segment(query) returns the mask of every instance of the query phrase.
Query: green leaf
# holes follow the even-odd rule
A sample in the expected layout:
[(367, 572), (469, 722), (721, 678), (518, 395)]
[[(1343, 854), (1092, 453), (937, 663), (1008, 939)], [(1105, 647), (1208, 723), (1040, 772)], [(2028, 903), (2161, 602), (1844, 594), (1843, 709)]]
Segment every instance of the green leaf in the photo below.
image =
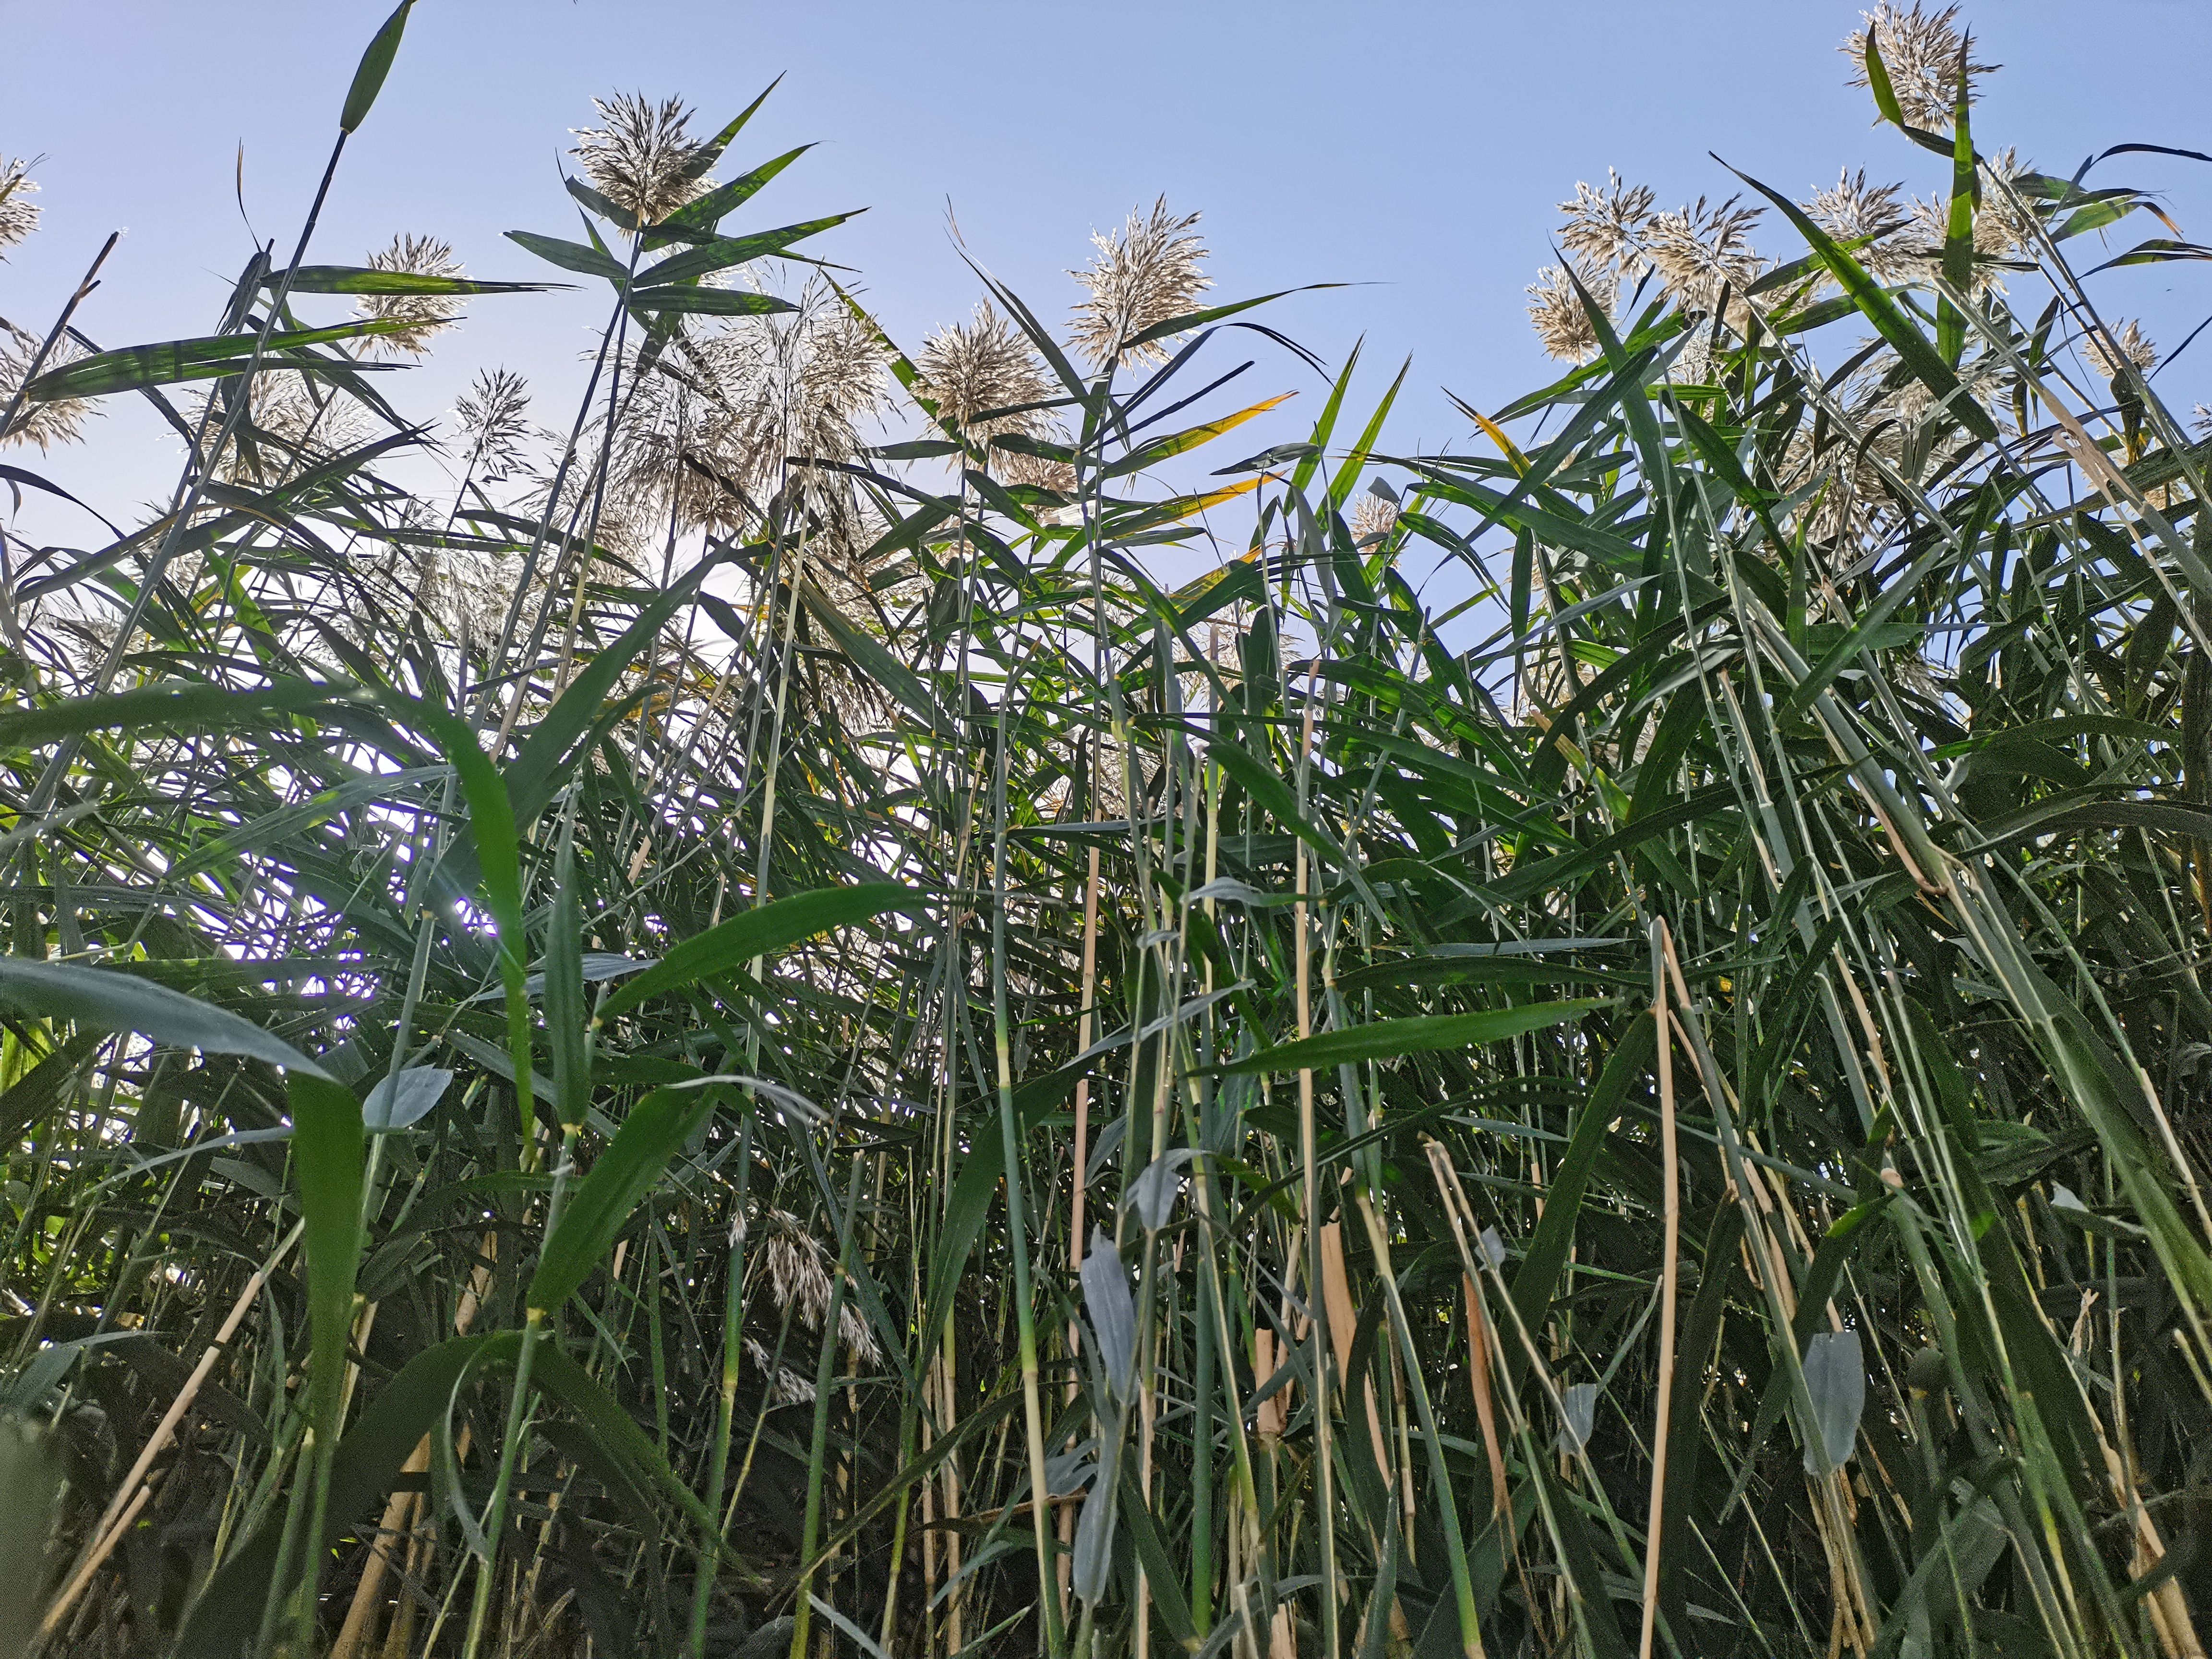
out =
[[(1821, 1332), (1809, 1338), (1803, 1356), (1802, 1369), (1826, 1466), (1842, 1466), (1852, 1454), (1865, 1403), (1866, 1371), (1856, 1328)], [(1804, 1452), (1807, 1472), (1820, 1474), (1824, 1468), (1809, 1441)]]
[(568, 1407), (591, 1431), (610, 1455), (629, 1469), (633, 1480), (642, 1490), (654, 1492), (682, 1510), (692, 1528), (712, 1534), (719, 1531), (719, 1520), (673, 1471), (654, 1443), (641, 1430), (618, 1401), (569, 1355), (552, 1345), (544, 1345), (534, 1358), (532, 1383)]
[(288, 678), (253, 691), (198, 682), (170, 681), (100, 696), (71, 699), (45, 708), (0, 712), (0, 749), (33, 748), (92, 732), (122, 727), (149, 727), (167, 730), (222, 730), (264, 726), (266, 715), (296, 714), (357, 696), (352, 687)]
[(574, 177), (565, 177), (562, 183), (568, 192), (591, 211), (609, 221), (625, 232), (635, 234), (640, 227), (635, 215), (617, 204), (599, 191)]
[[(407, 1458), (450, 1409), (455, 1388), (474, 1370), (515, 1364), (523, 1333), (452, 1337), (414, 1354), (358, 1414), (333, 1457), (323, 1547), (331, 1548), (355, 1529), (398, 1480)], [(641, 1491), (656, 1492), (711, 1532), (714, 1523), (700, 1500), (677, 1479), (657, 1449), (600, 1385), (556, 1346), (546, 1342), (533, 1357), (533, 1382), (580, 1420)], [(251, 1534), (219, 1567), (189, 1614), (173, 1650), (173, 1659), (234, 1659), (253, 1639), (267, 1583), (275, 1568), (281, 1533), (281, 1516)]]
[(716, 239), (679, 252), (639, 273), (639, 283), (663, 287), (695, 281), (708, 275), (775, 254), (797, 242), (846, 222), (855, 215), (848, 211), (738, 238)]
[(1319, 1070), (1341, 1064), (1397, 1058), (1407, 1054), (1471, 1048), (1575, 1019), (1610, 1005), (1607, 1000), (1574, 1000), (1455, 1014), (1386, 1019), (1320, 1034), (1270, 1048), (1212, 1069), (1225, 1076), (1306, 1069)]
[[(218, 377), (240, 372), (257, 350), (255, 335), (230, 333), (100, 352), (40, 374), (24, 388), (23, 395), (29, 403), (83, 399), (172, 383)], [(369, 320), (308, 330), (271, 333), (265, 343), (260, 370), (314, 370), (320, 359), (278, 356), (316, 344), (397, 332), (408, 326), (401, 322)], [(342, 367), (355, 372), (364, 366), (349, 362)]]
[[(464, 295), (548, 291), (573, 286), (559, 283), (494, 282), (428, 275), (362, 266), (307, 265), (292, 273), (290, 292), (343, 295)], [(273, 289), (282, 278), (273, 274), (264, 280), (264, 286)]]
[(712, 234), (720, 220), (749, 199), (811, 146), (808, 144), (796, 147), (747, 173), (719, 186), (691, 202), (645, 233), (645, 244), (649, 250), (673, 240), (696, 240)]
[(393, 1133), (410, 1127), (435, 1109), (453, 1079), (453, 1072), (438, 1067), (406, 1067), (392, 1076), (379, 1079), (364, 1103), (362, 1112), (365, 1126), (371, 1133)]
[(708, 1079), (697, 1087), (668, 1087), (655, 1091), (631, 1109), (614, 1139), (574, 1192), (544, 1245), (527, 1292), (528, 1307), (551, 1312), (567, 1301), (608, 1251), (640, 1198), (656, 1182), (670, 1160), (712, 1112), (721, 1095)]
[[(1964, 295), (1971, 289), (1974, 252), (1973, 220), (1978, 191), (1976, 157), (1970, 135), (1971, 84), (1966, 61), (1970, 37), (1960, 44), (1954, 118), (1953, 183), (1942, 265), (1946, 283)], [(1938, 349), (1948, 365), (1955, 369), (1964, 351), (1966, 319), (1948, 299), (1941, 301), (1938, 313)]]
[(18, 1138), (58, 1108), (93, 1051), (106, 1039), (105, 1030), (81, 1030), (41, 1059), (0, 1095), (0, 1143), (14, 1145)]
[(939, 731), (952, 730), (953, 722), (939, 707), (921, 677), (880, 642), (847, 617), (838, 605), (825, 596), (811, 583), (803, 583), (799, 593), (810, 613), (830, 633), (866, 678), (891, 695), (929, 729)]
[[(1637, 1081), (1645, 1074), (1656, 1054), (1654, 1020), (1646, 1016), (1631, 1019), (1578, 1115), (1569, 1146), (1549, 1178), (1542, 1215), (1513, 1279), (1512, 1294), (1523, 1322), (1532, 1328), (1540, 1328), (1574, 1241), (1582, 1203), (1609, 1131)], [(1525, 1374), (1526, 1353), (1509, 1347), (1505, 1361), (1516, 1376)]]
[(1871, 276), (1790, 199), (1739, 171), (1735, 174), (1777, 205), (1828, 267), (1844, 289), (1910, 369), (1942, 401), (1954, 418), (1984, 441), (1996, 442), (1998, 435), (1991, 418), (1971, 396), (1960, 395), (1960, 384), (1949, 364)]
[(522, 1003), (526, 939), (520, 873), (520, 842), (507, 782), (477, 743), (473, 729), (451, 712), (392, 693), (386, 697), (395, 713), (425, 732), (454, 768), (461, 781), (486, 901), (499, 933), (502, 957), (510, 1001)]
[(1181, 333), (1202, 328), (1218, 321), (1296, 293), (1316, 291), (1344, 285), (1334, 282), (1307, 285), (1171, 317), (1151, 326), (1121, 342), (1124, 352)]
[(362, 1106), (351, 1091), (325, 1075), (295, 1071), (288, 1080), (294, 1128), (290, 1144), (301, 1210), (311, 1335), (311, 1419), (321, 1445), (330, 1446), (337, 1433), (359, 1252), (365, 1137)]
[(506, 235), (522, 247), (559, 266), (586, 275), (599, 276), (618, 285), (627, 283), (629, 273), (625, 266), (599, 249), (568, 240), (522, 231), (508, 231)]
[(158, 1042), (211, 1053), (244, 1055), (307, 1076), (329, 1080), (329, 1073), (281, 1039), (233, 1013), (131, 974), (76, 963), (41, 961), (11, 955), (0, 958), (0, 1000), (31, 1016), (70, 1020), (80, 1027), (119, 1033), (135, 1032)]
[(556, 865), (552, 908), (548, 925), (544, 984), (544, 1019), (553, 1060), (554, 1107), (563, 1128), (583, 1125), (592, 1097), (581, 956), (583, 929), (574, 848), (574, 797), (563, 816)]
[(757, 957), (822, 933), (894, 911), (913, 914), (929, 903), (927, 896), (902, 883), (874, 883), (817, 890), (775, 901), (744, 912), (672, 948), (659, 964), (628, 981), (601, 1005), (597, 1023), (605, 1022), (653, 997), (738, 968)]
[(787, 313), (798, 309), (793, 302), (772, 295), (726, 289), (676, 286), (672, 287), (639, 287), (629, 291), (627, 302), (635, 310), (651, 313), (754, 316)]
[(1881, 117), (1901, 129), (1905, 126), (1901, 107), (1877, 45), (1875, 26), (1869, 23), (1863, 44), (1863, 60), (1871, 93)]
[(376, 99), (395, 58), (414, 0), (402, 0), (373, 39), (361, 59), (343, 106), (339, 124), (341, 132), (349, 135), (359, 128)]

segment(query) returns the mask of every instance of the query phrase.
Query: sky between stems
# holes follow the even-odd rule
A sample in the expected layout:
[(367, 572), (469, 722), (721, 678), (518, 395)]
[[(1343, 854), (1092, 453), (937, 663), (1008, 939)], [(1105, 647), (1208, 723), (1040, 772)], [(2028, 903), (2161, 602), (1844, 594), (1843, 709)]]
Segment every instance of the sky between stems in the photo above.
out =
[[(1444, 391), (1489, 410), (1556, 374), (1528, 328), (1523, 288), (1551, 260), (1559, 200), (1610, 167), (1654, 188), (1662, 209), (1738, 187), (1709, 152), (1800, 199), (1848, 167), (1926, 196), (1947, 187), (1948, 163), (1881, 130), (1837, 46), (1860, 22), (1852, 0), (1551, 0), (1551, 3), (1067, 3), (829, 0), (809, 5), (667, 0), (422, 0), (380, 103), (349, 147), (310, 259), (355, 263), (403, 230), (446, 238), (476, 277), (559, 278), (501, 233), (580, 234), (558, 176), (595, 94), (683, 94), (710, 131), (781, 73), (784, 82), (734, 147), (723, 176), (808, 140), (819, 143), (732, 224), (749, 230), (857, 206), (869, 212), (808, 246), (860, 271), (868, 301), (902, 346), (966, 313), (981, 290), (950, 234), (1051, 321), (1064, 318), (1091, 234), (1163, 192), (1177, 210), (1202, 210), (1218, 300), (1319, 281), (1362, 285), (1287, 299), (1261, 315), (1337, 367), (1362, 335), (1370, 402), (1409, 353), (1413, 366), (1386, 446), (1396, 452), (1478, 444)], [(0, 154), (40, 155), (43, 228), (0, 266), (0, 313), (42, 333), (108, 231), (127, 232), (77, 324), (106, 347), (207, 332), (257, 234), (289, 254), (355, 64), (390, 0), (80, 0), (63, 6), (0, 0), (11, 71), (0, 115)], [(1966, 13), (1991, 76), (1976, 116), (1976, 140), (2067, 174), (2095, 150), (2130, 140), (2212, 151), (2202, 67), (2212, 56), (2212, 9), (2189, 0), (1983, 0)], [(566, 427), (605, 304), (595, 283), (573, 293), (483, 299), (423, 365), (378, 383), (412, 419), (447, 411), (476, 368), (503, 364), (529, 376), (538, 422)], [(82, 447), (8, 453), (111, 512), (168, 493), (182, 446), (142, 404), (115, 398)], [(2212, 269), (2185, 264), (2116, 271), (2095, 279), (2106, 317), (2136, 316), (2168, 352), (2212, 311)], [(2212, 240), (2212, 166), (2138, 155), (2105, 162), (2089, 181), (2154, 185), (2191, 239)], [(1249, 396), (1295, 388), (1292, 422), (1317, 411), (1326, 386), (1292, 358), (1249, 336), (1215, 349), (1216, 372), (1256, 354)], [(2182, 413), (2212, 385), (2212, 341), (2200, 341), (2159, 386)], [(24, 507), (18, 530), (84, 544), (98, 527), (41, 501)], [(2113, 252), (2164, 229), (2141, 215), (2109, 232)], [(1781, 258), (1802, 250), (1770, 213), (1758, 244)], [(1244, 518), (1218, 527), (1241, 547)]]

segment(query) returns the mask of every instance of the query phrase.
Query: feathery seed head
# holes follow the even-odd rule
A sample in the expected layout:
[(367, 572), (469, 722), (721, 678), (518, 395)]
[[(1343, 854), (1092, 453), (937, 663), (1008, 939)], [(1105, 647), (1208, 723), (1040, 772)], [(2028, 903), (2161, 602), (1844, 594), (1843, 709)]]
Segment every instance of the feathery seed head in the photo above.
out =
[[(362, 441), (367, 431), (360, 406), (342, 392), (313, 383), (307, 375), (289, 371), (266, 371), (252, 375), (246, 413), (214, 471), (222, 482), (267, 485), (296, 475), (317, 459), (344, 451)], [(201, 395), (186, 410), (187, 420), (198, 430), (216, 392)], [(211, 448), (227, 416), (224, 407), (217, 407), (205, 423), (207, 445)]]
[(2123, 363), (2130, 364), (2139, 371), (2148, 371), (2158, 361), (2155, 343), (2144, 334), (2137, 320), (2129, 319), (2112, 328), (2085, 334), (2082, 342), (2083, 355), (2099, 374), (2109, 381), (2119, 378)]
[(987, 301), (978, 303), (969, 321), (947, 325), (927, 337), (915, 361), (922, 380), (921, 393), (937, 404), (940, 417), (980, 441), (1006, 432), (1035, 434), (1049, 423), (1047, 411), (1022, 407), (1051, 399), (1060, 389), (1022, 332)]
[[(811, 1404), (815, 1401), (816, 1392), (812, 1381), (788, 1365), (776, 1365), (775, 1376), (770, 1386), (770, 1398), (775, 1404)], [(743, 1350), (748, 1362), (764, 1374), (775, 1364), (774, 1357), (765, 1346), (754, 1338), (747, 1337), (743, 1340)]]
[[(1547, 355), (1560, 361), (1586, 362), (1598, 354), (1601, 343), (1585, 305), (1565, 267), (1555, 264), (1545, 267), (1525, 291), (1531, 298), (1528, 309), (1533, 325)], [(1598, 305), (1610, 307), (1614, 297), (1616, 283), (1609, 270), (1578, 263), (1573, 276)]]
[(24, 240), (36, 229), (40, 216), (40, 208), (27, 198), (39, 191), (39, 185), (27, 176), (32, 161), (0, 156), (0, 258), (5, 258), (5, 250)]
[[(0, 447), (10, 444), (36, 444), (43, 453), (56, 444), (82, 441), (83, 421), (100, 412), (90, 399), (69, 399), (46, 402), (26, 402), (17, 412), (13, 424), (0, 438)], [(0, 321), (0, 410), (4, 410), (26, 376), (40, 343), (37, 337)], [(41, 366), (41, 374), (60, 368), (88, 354), (64, 333)]]
[(1171, 216), (1162, 196), (1149, 210), (1133, 210), (1119, 233), (1094, 233), (1091, 240), (1097, 251), (1089, 268), (1070, 273), (1090, 294), (1073, 309), (1072, 341), (1101, 370), (1116, 356), (1123, 367), (1164, 362), (1173, 355), (1170, 339), (1154, 340), (1133, 349), (1125, 344), (1132, 337), (1195, 308), (1198, 295), (1213, 285), (1200, 267), (1209, 251), (1194, 228), (1201, 215)]
[(706, 143), (689, 137), (688, 124), (695, 112), (675, 96), (656, 104), (641, 94), (618, 94), (611, 99), (593, 99), (605, 126), (571, 130), (580, 143), (571, 150), (591, 186), (645, 224), (659, 222), (712, 187)]
[(799, 1218), (787, 1211), (773, 1210), (766, 1217), (774, 1224), (762, 1243), (762, 1260), (774, 1299), (780, 1310), (794, 1307), (808, 1328), (818, 1329), (828, 1306), (831, 1287), (820, 1246), (804, 1231)]
[(1901, 184), (1869, 186), (1863, 168), (1855, 173), (1843, 169), (1835, 185), (1816, 191), (1810, 200), (1802, 204), (1808, 217), (1849, 251), (1877, 280), (1893, 281), (1917, 265), (1917, 258), (1894, 240), (1895, 234), (1911, 222), (1911, 214), (1898, 202)]
[(1645, 268), (1638, 241), (1652, 218), (1654, 194), (1647, 185), (1628, 186), (1610, 167), (1604, 188), (1577, 181), (1574, 199), (1559, 204), (1565, 222), (1558, 236), (1563, 248), (1593, 269), (1610, 269), (1633, 281)]
[[(830, 1253), (803, 1227), (796, 1216), (779, 1209), (766, 1212), (772, 1227), (763, 1242), (763, 1260), (772, 1294), (780, 1310), (795, 1308), (808, 1329), (821, 1331), (831, 1297)], [(857, 1310), (848, 1304), (839, 1310), (837, 1338), (860, 1360), (872, 1363), (880, 1357), (880, 1347), (871, 1328)]]
[(848, 477), (822, 468), (791, 466), (792, 460), (850, 462), (863, 446), (860, 428), (883, 404), (884, 361), (873, 333), (818, 285), (810, 285), (794, 311), (680, 333), (665, 350), (629, 359), (635, 389), (611, 449), (613, 494), (641, 524), (732, 533), (758, 518), (771, 498), (787, 491), (843, 551), (860, 544), (860, 511)]
[(1737, 302), (1764, 268), (1764, 263), (1750, 245), (1747, 234), (1764, 214), (1759, 207), (1736, 207), (1736, 197), (1709, 208), (1703, 197), (1695, 204), (1652, 219), (1646, 243), (1646, 255), (1671, 295), (1685, 308), (1710, 313), (1719, 305), (1724, 288)]
[[(1948, 131), (1954, 116), (1963, 34), (1955, 21), (1960, 8), (1954, 3), (1932, 14), (1923, 9), (1923, 0), (1917, 0), (1906, 9), (1891, 0), (1881, 0), (1875, 11), (1861, 13), (1864, 24), (1869, 27), (1906, 124), (1929, 131)], [(1860, 88), (1869, 84), (1865, 57), (1866, 27), (1860, 28), (1838, 48), (1855, 65), (1849, 83)], [(1972, 82), (1999, 66), (1969, 60), (1966, 65), (1969, 100), (1978, 97)]]
[[(2032, 206), (2018, 201), (2008, 188), (1984, 188), (1973, 216), (1972, 297), (2005, 292), (2002, 262), (2016, 257), (2032, 244)], [(1911, 235), (1903, 240), (1911, 245), (1901, 249), (1900, 270), (1917, 270), (1930, 275), (1939, 271), (1948, 228), (1948, 202), (1944, 197), (1933, 197), (1911, 203)], [(1989, 173), (2005, 185), (2032, 169), (2018, 159), (2015, 150), (2009, 149), (1984, 161)]]
[[(461, 307), (457, 297), (434, 295), (366, 295), (356, 298), (356, 312), (366, 319), (404, 325), (400, 332), (368, 337), (371, 351), (420, 356), (428, 352), (431, 337), (454, 321)], [(368, 256), (372, 270), (415, 276), (454, 278), (462, 276), (463, 267), (453, 257), (450, 245), (438, 239), (401, 233), (386, 248)]]
[(520, 468), (531, 430), (526, 417), (531, 397), (524, 377), (503, 368), (477, 373), (470, 391), (456, 399), (454, 412), (466, 443), (475, 477), (484, 482), (500, 483)]
[(1351, 527), (1356, 541), (1363, 547), (1370, 548), (1395, 528), (1401, 506), (1378, 477), (1353, 504)]

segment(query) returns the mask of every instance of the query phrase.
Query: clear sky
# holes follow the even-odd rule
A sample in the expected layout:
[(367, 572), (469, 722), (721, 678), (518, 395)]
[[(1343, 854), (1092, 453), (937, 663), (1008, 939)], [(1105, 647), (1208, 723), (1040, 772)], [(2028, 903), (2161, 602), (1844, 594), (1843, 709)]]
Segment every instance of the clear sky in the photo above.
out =
[[(1933, 194), (1948, 166), (1872, 122), (1837, 47), (1860, 18), (1853, 0), (1550, 0), (1550, 3), (1157, 3), (692, 0), (421, 0), (381, 100), (349, 149), (311, 258), (352, 262), (402, 230), (447, 238), (476, 276), (559, 276), (501, 236), (508, 228), (577, 234), (556, 172), (595, 93), (682, 94), (711, 131), (780, 73), (785, 81), (732, 154), (746, 165), (805, 140), (820, 143), (736, 222), (752, 228), (863, 205), (871, 211), (812, 246), (863, 272), (872, 304), (902, 343), (966, 312), (978, 291), (946, 234), (949, 208), (973, 253), (1049, 316), (1063, 315), (1090, 235), (1163, 191), (1176, 208), (1201, 210), (1222, 299), (1320, 280), (1363, 284), (1285, 301), (1265, 316), (1334, 365), (1364, 333), (1375, 383), (1413, 356), (1395, 447), (1467, 442), (1442, 388), (1490, 408), (1550, 377), (1524, 319), (1522, 288), (1548, 259), (1558, 201), (1611, 164), (1672, 205), (1733, 187), (1708, 151), (1799, 198), (1850, 167)], [(42, 331), (109, 229), (127, 232), (80, 325), (106, 346), (206, 332), (252, 240), (234, 196), (242, 143), (244, 204), (254, 231), (289, 251), (356, 59), (390, 0), (0, 0), (10, 64), (0, 112), (0, 153), (40, 155), (45, 228), (0, 268), (0, 314)], [(1965, 15), (1994, 63), (1975, 136), (2067, 173), (2094, 150), (2128, 140), (2212, 150), (2203, 80), (2212, 55), (2212, 8), (2197, 0), (1979, 0)], [(381, 383), (416, 417), (447, 409), (475, 367), (504, 362), (532, 377), (541, 419), (566, 421), (603, 301), (584, 292), (483, 301), (428, 365)], [(90, 447), (8, 455), (116, 510), (166, 489), (178, 446), (149, 416), (120, 402)], [(2136, 315), (2169, 349), (2212, 311), (2212, 268), (2172, 264), (2097, 278), (2108, 315)], [(2186, 234), (2212, 240), (2212, 166), (2132, 155), (2106, 163), (2092, 181), (2157, 185)], [(2210, 338), (2160, 383), (2183, 409), (2212, 388)], [(1292, 359), (1270, 354), (1247, 380), (1255, 392), (1320, 388)], [(2162, 230), (2141, 216), (2119, 226), (2113, 250)], [(1759, 240), (1773, 254), (1799, 251), (1770, 222)]]

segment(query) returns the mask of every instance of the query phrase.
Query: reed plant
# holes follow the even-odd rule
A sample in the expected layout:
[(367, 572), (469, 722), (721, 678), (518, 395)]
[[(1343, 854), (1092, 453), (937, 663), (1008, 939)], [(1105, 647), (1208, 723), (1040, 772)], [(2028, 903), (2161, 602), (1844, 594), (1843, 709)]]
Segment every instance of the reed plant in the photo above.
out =
[[(2202, 1656), (2212, 1525), (2212, 582), (2204, 442), (2160, 401), (2141, 329), (2100, 315), (2076, 249), (2119, 267), (2203, 258), (2176, 232), (2109, 249), (2151, 198), (1978, 147), (1973, 51), (1955, 14), (1884, 5), (1846, 47), (1893, 160), (1938, 181), (1927, 202), (1853, 172), (1802, 204), (1760, 184), (1671, 213), (1621, 178), (1577, 188), (1530, 307), (1560, 378), (1488, 413), (1449, 453), (1395, 454), (1386, 388), (1208, 292), (1198, 218), (1158, 202), (1101, 238), (1064, 321), (977, 270), (975, 315), (902, 348), (830, 258), (840, 213), (762, 214), (805, 187), (799, 152), (740, 164), (749, 108), (710, 132), (680, 100), (610, 98), (574, 152), (583, 240), (517, 230), (514, 249), (599, 295), (605, 319), (573, 411), (488, 368), (446, 429), (406, 418), (383, 390), (471, 303), (528, 306), (544, 280), (481, 281), (416, 234), (358, 265), (323, 264), (314, 221), (404, 43), (403, 3), (348, 88), (322, 191), (290, 249), (257, 248), (207, 336), (106, 349), (81, 287), (49, 326), (9, 324), (0, 438), (44, 445), (94, 436), (99, 399), (138, 394), (189, 441), (167, 507), (69, 547), (3, 534), (0, 1109), (7, 1168), (0, 1641), (49, 1656)], [(26, 167), (0, 161), (0, 247), (35, 229)], [(24, 455), (9, 487), (59, 492)]]

